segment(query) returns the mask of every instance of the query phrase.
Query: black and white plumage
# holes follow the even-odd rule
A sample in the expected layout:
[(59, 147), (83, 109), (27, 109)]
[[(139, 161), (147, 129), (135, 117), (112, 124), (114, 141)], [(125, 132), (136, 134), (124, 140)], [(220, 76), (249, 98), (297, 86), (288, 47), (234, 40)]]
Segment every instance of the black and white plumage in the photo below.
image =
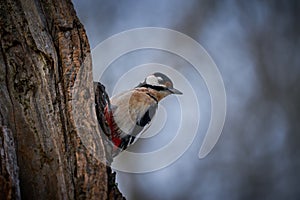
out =
[(111, 104), (111, 109), (110, 113), (106, 107), (105, 112), (106, 120), (111, 130), (112, 137), (111, 137), (115, 147), (113, 153), (115, 157), (118, 153), (124, 150), (138, 138), (145, 130), (149, 125), (155, 114), (158, 106), (159, 101), (165, 97), (171, 94), (182, 94), (178, 89), (173, 88), (173, 84), (171, 80), (166, 75), (157, 72), (145, 78), (145, 80), (132, 90), (126, 91), (115, 96), (111, 98), (110, 102)]

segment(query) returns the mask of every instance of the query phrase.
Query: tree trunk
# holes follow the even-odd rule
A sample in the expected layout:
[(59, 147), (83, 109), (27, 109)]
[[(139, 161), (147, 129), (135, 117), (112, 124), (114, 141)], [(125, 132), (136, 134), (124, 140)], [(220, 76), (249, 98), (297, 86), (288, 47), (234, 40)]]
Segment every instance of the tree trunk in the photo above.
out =
[(110, 169), (106, 167), (104, 160), (107, 160), (104, 146), (100, 134), (102, 130), (98, 124), (95, 109), (95, 96), (93, 84), (90, 50), (84, 28), (77, 18), (71, 0), (0, 0), (0, 40), (1, 44), (0, 61), (0, 154), (1, 162), (0, 174), (1, 198), (10, 199), (123, 199), (116, 187), (111, 183), (115, 178)]

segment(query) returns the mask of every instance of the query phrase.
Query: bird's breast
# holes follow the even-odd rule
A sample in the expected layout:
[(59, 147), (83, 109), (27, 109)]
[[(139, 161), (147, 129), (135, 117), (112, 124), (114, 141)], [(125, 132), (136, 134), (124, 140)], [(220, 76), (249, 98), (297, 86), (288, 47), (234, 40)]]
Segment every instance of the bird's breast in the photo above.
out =
[(121, 131), (125, 134), (136, 136), (143, 128), (146, 124), (150, 123), (156, 111), (157, 107), (157, 102), (144, 92), (138, 91), (130, 91), (127, 93), (125, 93), (118, 97), (118, 96), (111, 99), (111, 103), (114, 107), (113, 112), (114, 121)]

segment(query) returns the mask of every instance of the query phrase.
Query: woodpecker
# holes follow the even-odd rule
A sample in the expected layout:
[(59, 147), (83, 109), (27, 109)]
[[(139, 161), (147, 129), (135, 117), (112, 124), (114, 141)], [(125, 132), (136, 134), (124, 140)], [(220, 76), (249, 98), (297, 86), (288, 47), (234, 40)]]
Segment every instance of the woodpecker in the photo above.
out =
[(154, 116), (156, 112), (159, 102), (165, 97), (171, 94), (181, 94), (183, 93), (174, 88), (171, 79), (162, 73), (157, 72), (146, 77), (143, 82), (142, 82), (134, 88), (114, 96), (110, 100), (110, 109), (107, 104), (104, 111), (105, 118), (111, 132), (111, 139), (114, 146), (113, 149), (113, 157), (117, 156), (120, 152), (126, 149), (129, 145), (133, 144), (144, 131), (149, 127), (150, 123)]

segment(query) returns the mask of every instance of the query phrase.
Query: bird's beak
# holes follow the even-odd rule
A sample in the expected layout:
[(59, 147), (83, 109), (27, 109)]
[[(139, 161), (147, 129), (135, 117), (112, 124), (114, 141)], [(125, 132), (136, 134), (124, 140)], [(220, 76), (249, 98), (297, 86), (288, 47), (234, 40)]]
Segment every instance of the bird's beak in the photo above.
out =
[(180, 94), (178, 95), (184, 94), (182, 92), (174, 88), (169, 88), (169, 91), (173, 94)]

